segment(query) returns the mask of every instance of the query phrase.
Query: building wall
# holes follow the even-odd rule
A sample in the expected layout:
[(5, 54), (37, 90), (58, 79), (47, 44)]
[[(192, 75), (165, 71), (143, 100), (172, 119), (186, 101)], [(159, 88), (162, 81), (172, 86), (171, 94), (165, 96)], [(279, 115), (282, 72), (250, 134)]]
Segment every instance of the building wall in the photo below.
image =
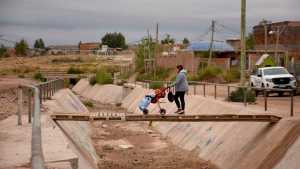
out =
[[(273, 31), (277, 31), (278, 26), (282, 32), (279, 37), (279, 41), (278, 48), (280, 50), (287, 50), (289, 54), (289, 56), (293, 57), (297, 60), (300, 60), (300, 21), (291, 22), (287, 21), (285, 22), (280, 22), (269, 24), (267, 26), (267, 32)], [(260, 25), (258, 25), (253, 28), (253, 30), (255, 41), (255, 49), (260, 50), (264, 50), (265, 48), (265, 31), (264, 26)], [(276, 33), (272, 33), (274, 34), (268, 34), (267, 37), (267, 49), (271, 50), (275, 50), (276, 42)]]
[[(176, 54), (171, 54), (163, 56), (162, 55), (157, 57), (156, 60), (156, 64), (158, 67), (169, 68), (173, 69), (177, 67), (176, 66), (180, 64), (184, 66), (185, 70), (186, 69), (192, 74), (196, 73), (199, 66), (200, 62), (207, 63), (207, 58), (195, 57), (193, 52), (179, 51), (180, 52), (176, 52)], [(226, 70), (230, 69), (230, 58), (213, 58), (212, 60), (212, 64), (214, 64)]]
[(91, 52), (88, 50), (93, 50), (99, 47), (100, 43), (82, 43), (79, 45), (80, 53), (81, 54), (88, 54)]

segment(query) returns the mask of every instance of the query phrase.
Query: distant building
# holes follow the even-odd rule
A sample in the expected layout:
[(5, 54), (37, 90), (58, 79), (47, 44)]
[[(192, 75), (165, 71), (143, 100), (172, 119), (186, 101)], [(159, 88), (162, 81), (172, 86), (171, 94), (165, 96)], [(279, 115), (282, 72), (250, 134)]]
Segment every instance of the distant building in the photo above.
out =
[(46, 47), (50, 50), (48, 50), (48, 54), (56, 55), (63, 54), (74, 54), (78, 53), (78, 46), (76, 45), (53, 45)]
[(274, 51), (276, 47), (276, 39), (277, 35), (276, 31), (279, 30), (279, 37), (278, 50), (281, 50), (288, 51), (289, 56), (295, 58), (296, 60), (300, 60), (300, 21), (285, 21), (283, 22), (279, 22), (267, 24), (266, 26), (260, 24), (253, 27), (253, 33), (255, 41), (255, 49), (258, 50), (264, 50), (265, 48), (265, 31), (267, 31), (267, 45), (266, 45), (268, 50), (272, 50)]
[(226, 43), (230, 45), (232, 46), (230, 47), (233, 47), (235, 51), (240, 51), (241, 47), (241, 43), (240, 39), (230, 39), (226, 40)]
[(79, 46), (80, 54), (87, 54), (92, 53), (93, 50), (96, 50), (100, 48), (100, 43), (96, 42), (89, 42), (87, 43), (80, 43)]

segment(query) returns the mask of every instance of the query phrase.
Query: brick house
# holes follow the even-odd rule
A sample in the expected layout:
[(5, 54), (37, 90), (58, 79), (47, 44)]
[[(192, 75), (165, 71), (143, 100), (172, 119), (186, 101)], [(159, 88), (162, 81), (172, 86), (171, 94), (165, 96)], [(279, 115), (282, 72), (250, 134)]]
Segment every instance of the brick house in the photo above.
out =
[(253, 33), (255, 41), (255, 49), (258, 50), (264, 50), (265, 48), (265, 27), (267, 30), (267, 45), (266, 45), (268, 50), (275, 50), (276, 44), (277, 32), (275, 31), (279, 30), (279, 37), (278, 50), (288, 51), (288, 55), (293, 58), (297, 60), (300, 60), (300, 21), (285, 21), (283, 22), (279, 22), (267, 24), (266, 26), (262, 25), (257, 25), (253, 27)]
[(79, 46), (80, 54), (87, 54), (91, 53), (92, 50), (99, 49), (100, 45), (100, 43), (96, 42), (89, 42), (87, 43), (79, 43)]

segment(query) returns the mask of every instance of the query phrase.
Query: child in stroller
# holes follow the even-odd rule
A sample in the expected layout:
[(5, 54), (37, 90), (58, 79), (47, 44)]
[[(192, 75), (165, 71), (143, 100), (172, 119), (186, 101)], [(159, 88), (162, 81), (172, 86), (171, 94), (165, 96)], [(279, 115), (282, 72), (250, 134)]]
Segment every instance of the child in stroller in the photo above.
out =
[(155, 90), (155, 94), (144, 95), (146, 96), (141, 100), (139, 104), (139, 109), (144, 113), (142, 114), (147, 115), (149, 112), (149, 110), (147, 109), (150, 104), (150, 103), (157, 104), (159, 108), (161, 116), (166, 114), (166, 110), (165, 109), (161, 107), (159, 100), (159, 99), (164, 98), (166, 94), (166, 90), (170, 88), (171, 87), (165, 87), (167, 88), (163, 88), (157, 89)]

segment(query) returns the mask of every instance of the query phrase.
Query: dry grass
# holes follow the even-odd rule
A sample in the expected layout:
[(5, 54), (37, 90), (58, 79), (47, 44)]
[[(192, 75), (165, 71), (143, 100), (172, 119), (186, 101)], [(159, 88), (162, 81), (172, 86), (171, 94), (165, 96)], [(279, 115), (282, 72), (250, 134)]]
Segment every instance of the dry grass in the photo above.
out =
[[(76, 67), (80, 69), (84, 72), (95, 73), (96, 69), (106, 65), (112, 65), (116, 66), (129, 62), (123, 60), (100, 57), (98, 57), (91, 55), (81, 55), (76, 55), (49, 55), (37, 57), (16, 57), (6, 58), (0, 59), (0, 76), (8, 75), (33, 74), (41, 69), (54, 70), (60, 70), (67, 71), (71, 66)], [(126, 58), (132, 58), (133, 55), (128, 57)], [(118, 57), (121, 58), (123, 57)]]

